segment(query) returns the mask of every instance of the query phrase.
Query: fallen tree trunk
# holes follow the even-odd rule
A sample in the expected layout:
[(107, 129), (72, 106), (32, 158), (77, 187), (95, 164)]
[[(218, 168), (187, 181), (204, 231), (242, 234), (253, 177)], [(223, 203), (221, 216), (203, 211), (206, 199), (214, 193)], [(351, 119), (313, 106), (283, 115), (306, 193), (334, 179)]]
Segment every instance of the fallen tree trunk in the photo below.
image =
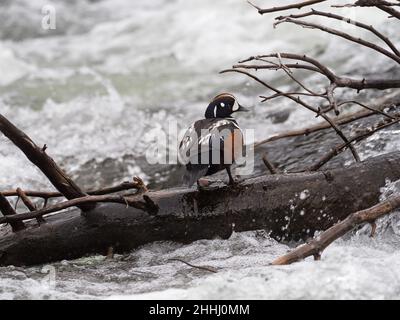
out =
[(309, 238), (318, 230), (325, 230), (354, 212), (371, 207), (379, 202), (380, 188), (384, 186), (386, 179), (395, 180), (400, 179), (400, 151), (374, 158), (343, 168), (310, 173), (265, 176), (247, 180), (235, 187), (223, 186), (214, 190), (199, 191), (192, 189), (176, 189), (154, 192), (148, 192), (137, 197), (147, 196), (159, 207), (155, 213), (115, 203), (100, 204), (93, 209), (80, 214), (79, 209), (45, 218), (48, 223), (38, 226), (32, 221), (27, 224), (28, 228), (19, 232), (3, 231), (0, 235), (0, 265), (30, 265), (80, 257), (87, 254), (100, 253), (104, 255), (111, 246), (115, 252), (125, 252), (150, 242), (166, 240), (186, 243), (201, 239), (208, 239), (216, 237), (228, 238), (233, 231), (241, 231), (265, 229), (271, 232), (271, 236), (279, 240), (297, 240)]

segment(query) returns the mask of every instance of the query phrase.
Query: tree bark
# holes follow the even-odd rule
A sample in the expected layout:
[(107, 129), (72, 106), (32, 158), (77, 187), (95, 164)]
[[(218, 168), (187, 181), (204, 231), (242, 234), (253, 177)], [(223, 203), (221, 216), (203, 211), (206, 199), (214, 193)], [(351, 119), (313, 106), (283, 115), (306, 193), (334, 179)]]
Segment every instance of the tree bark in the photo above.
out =
[[(12, 216), (17, 214), (15, 210), (12, 207), (6, 198), (1, 192), (0, 194), (0, 211), (5, 217), (8, 216)], [(25, 229), (25, 226), (23, 222), (21, 221), (17, 221), (9, 223), (11, 226), (13, 231), (16, 232)]]
[(400, 178), (400, 151), (374, 158), (343, 168), (312, 173), (292, 174), (279, 174), (249, 179), (235, 187), (221, 186), (211, 190), (200, 191), (193, 189), (175, 189), (146, 193), (139, 197), (148, 196), (159, 208), (156, 214), (119, 204), (100, 204), (82, 215), (78, 209), (48, 217), (46, 224), (39, 226), (33, 221), (27, 223), (28, 228), (17, 233), (3, 230), (0, 234), (0, 265), (30, 265), (80, 257), (84, 255), (97, 253), (106, 254), (108, 248), (113, 247), (116, 253), (126, 252), (144, 244), (156, 241), (174, 241), (187, 243), (200, 239), (209, 239), (217, 237), (228, 238), (233, 230), (238, 232), (250, 230), (263, 229), (270, 231), (271, 236), (279, 240), (303, 240), (313, 236), (316, 230), (325, 230), (354, 212), (368, 208), (379, 202), (380, 188), (384, 186), (386, 178), (394, 181)]

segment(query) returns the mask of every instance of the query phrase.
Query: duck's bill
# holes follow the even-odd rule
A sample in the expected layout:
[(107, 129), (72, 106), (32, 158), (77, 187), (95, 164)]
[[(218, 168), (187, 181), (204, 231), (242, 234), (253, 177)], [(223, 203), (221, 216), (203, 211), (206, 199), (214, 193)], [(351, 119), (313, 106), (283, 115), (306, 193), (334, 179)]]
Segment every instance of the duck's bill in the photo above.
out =
[(251, 110), (247, 108), (242, 106), (242, 105), (239, 104), (239, 110), (238, 108), (237, 112), (248, 112)]

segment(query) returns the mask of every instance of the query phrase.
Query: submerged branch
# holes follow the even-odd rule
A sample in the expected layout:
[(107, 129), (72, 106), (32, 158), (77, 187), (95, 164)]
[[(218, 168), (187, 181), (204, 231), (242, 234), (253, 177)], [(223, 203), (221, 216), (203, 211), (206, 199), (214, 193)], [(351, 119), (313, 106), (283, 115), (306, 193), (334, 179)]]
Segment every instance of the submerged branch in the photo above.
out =
[(216, 272), (218, 271), (213, 268), (208, 267), (204, 266), (200, 266), (194, 265), (184, 260), (176, 258), (171, 258), (173, 259), (169, 259), (169, 261), (177, 261), (185, 264), (193, 268), (195, 268), (201, 270), (207, 271), (213, 273), (218, 273)]

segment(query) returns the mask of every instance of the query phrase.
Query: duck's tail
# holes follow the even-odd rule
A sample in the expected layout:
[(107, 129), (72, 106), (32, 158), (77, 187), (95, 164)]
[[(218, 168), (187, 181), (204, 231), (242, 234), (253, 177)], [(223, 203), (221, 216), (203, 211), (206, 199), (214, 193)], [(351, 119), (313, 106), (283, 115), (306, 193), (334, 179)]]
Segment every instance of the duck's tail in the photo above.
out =
[(183, 178), (183, 182), (185, 186), (191, 187), (197, 180), (206, 175), (206, 174), (208, 170), (208, 165), (187, 165), (185, 174)]

